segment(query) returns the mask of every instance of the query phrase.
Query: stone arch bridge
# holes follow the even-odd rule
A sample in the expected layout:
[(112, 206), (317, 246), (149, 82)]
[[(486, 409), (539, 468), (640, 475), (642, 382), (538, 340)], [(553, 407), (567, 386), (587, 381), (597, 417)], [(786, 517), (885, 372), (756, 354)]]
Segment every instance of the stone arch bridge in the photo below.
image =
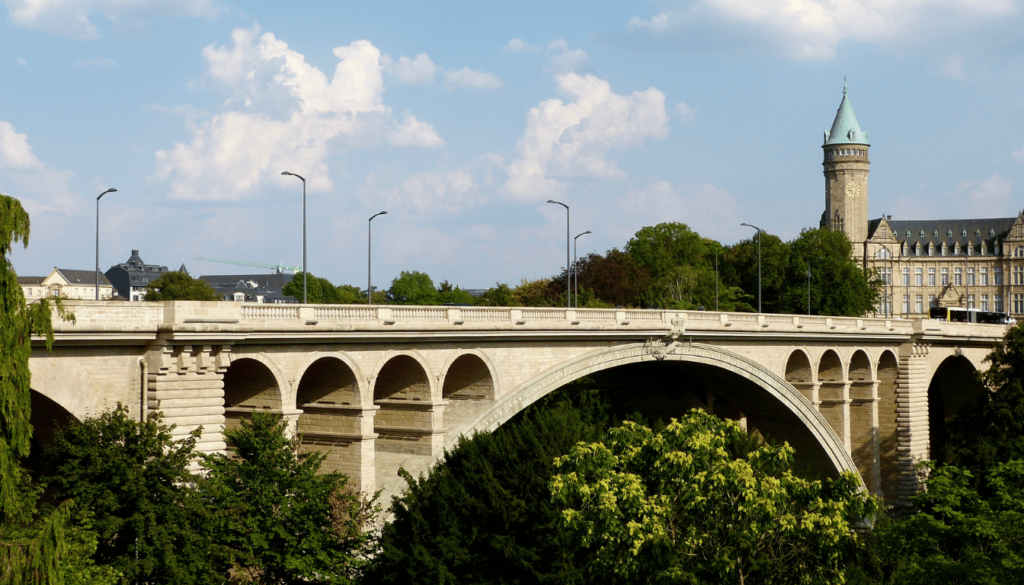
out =
[(894, 502), (904, 500), (919, 488), (913, 468), (942, 437), (945, 422), (981, 393), (972, 374), (1005, 333), (1005, 326), (946, 323), (931, 320), (865, 319), (689, 311), (458, 307), (283, 305), (176, 301), (145, 303), (68, 301), (76, 322), (53, 321), (56, 333), (52, 352), (36, 339), (31, 359), (34, 423), (38, 440), (44, 444), (62, 419), (93, 416), (121, 402), (136, 416), (159, 410), (180, 436), (202, 425), (200, 451), (224, 451), (223, 431), (258, 410), (284, 414), (302, 436), (303, 448), (327, 451), (327, 467), (345, 472), (363, 492), (397, 493), (403, 486), (396, 469), (423, 472), (462, 435), (494, 429), (543, 396), (574, 381), (582, 387), (630, 388), (630, 399), (643, 411), (667, 418), (697, 406), (794, 445), (798, 464), (827, 477), (849, 469), (860, 474), (866, 488)]

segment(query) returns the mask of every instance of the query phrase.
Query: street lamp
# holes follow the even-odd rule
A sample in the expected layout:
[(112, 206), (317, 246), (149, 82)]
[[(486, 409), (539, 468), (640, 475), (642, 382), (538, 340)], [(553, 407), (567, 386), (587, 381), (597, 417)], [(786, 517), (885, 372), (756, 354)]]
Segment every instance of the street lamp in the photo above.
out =
[(99, 300), (99, 201), (105, 194), (115, 192), (118, 190), (114, 188), (109, 188), (99, 195), (96, 200), (96, 244), (95, 267), (95, 300)]
[(893, 277), (893, 258), (892, 251), (885, 245), (880, 245), (881, 249), (885, 250), (886, 256), (889, 266), (888, 271), (883, 279), (883, 305), (885, 309), (886, 317), (890, 318), (893, 317), (894, 288)]
[(577, 235), (573, 240), (573, 264), (574, 286), (575, 308), (578, 308), (578, 270), (577, 251), (576, 247), (577, 243), (576, 241), (580, 236), (591, 234), (591, 231), (586, 231)]
[(762, 307), (761, 290), (762, 286), (761, 275), (761, 235), (762, 231), (759, 227), (746, 223), (741, 223), (741, 226), (750, 227), (757, 230), (758, 246), (758, 313), (762, 313)]
[(570, 217), (569, 206), (563, 203), (549, 199), (546, 203), (560, 205), (566, 208), (567, 217), (567, 233), (566, 264), (567, 272), (566, 270), (567, 278), (567, 309), (571, 308), (571, 283), (569, 278), (570, 272), (569, 257), (570, 259), (570, 228), (569, 219)]
[(809, 317), (811, 313), (811, 279), (812, 275), (809, 262), (807, 264), (807, 288), (808, 294), (807, 313)]
[(302, 182), (303, 186), (303, 259), (302, 263), (303, 277), (303, 304), (308, 303), (307, 286), (307, 274), (306, 235), (306, 181), (304, 177), (287, 171), (283, 171), (282, 175), (298, 177)]
[(372, 268), (372, 257), (371, 253), (372, 239), (372, 220), (378, 216), (387, 214), (387, 211), (382, 211), (370, 217), (368, 221), (368, 287), (367, 291), (368, 295), (368, 304), (372, 306), (372, 286), (371, 282)]

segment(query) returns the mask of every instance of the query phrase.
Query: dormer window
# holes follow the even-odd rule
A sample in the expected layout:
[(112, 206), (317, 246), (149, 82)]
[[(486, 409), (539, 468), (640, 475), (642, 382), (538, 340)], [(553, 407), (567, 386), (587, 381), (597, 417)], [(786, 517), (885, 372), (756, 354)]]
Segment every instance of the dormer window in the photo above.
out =
[(920, 238), (924, 238), (925, 236), (925, 231), (923, 230), (921, 230), (919, 236)]
[(906, 235), (907, 239), (909, 239), (913, 236), (912, 235), (910, 230), (907, 230)]
[(948, 248), (946, 242), (943, 242), (941, 246), (941, 253), (940, 251), (941, 256), (947, 256)]
[(989, 236), (991, 237), (995, 236), (995, 232), (994, 229), (990, 229), (989, 232)]
[(922, 245), (919, 241), (915, 246), (915, 255), (917, 256), (921, 256), (922, 249)]
[(957, 241), (954, 246), (954, 255), (959, 255), (961, 251), (960, 245)]
[(934, 256), (934, 247), (935, 247), (933, 242), (928, 243), (928, 256)]
[(980, 251), (980, 255), (984, 256), (985, 255), (986, 255), (987, 250), (987, 246), (985, 241), (981, 241)]
[(967, 232), (966, 230), (962, 230), (962, 237), (966, 237), (967, 236)]
[(902, 251), (902, 255), (904, 256), (908, 256), (910, 255), (909, 248), (909, 244), (906, 242), (903, 243)]
[(952, 237), (953, 235), (953, 234), (952, 230), (947, 230), (947, 237)]
[(967, 255), (972, 257), (973, 253), (973, 248), (974, 250), (973, 242), (969, 242), (967, 246)]

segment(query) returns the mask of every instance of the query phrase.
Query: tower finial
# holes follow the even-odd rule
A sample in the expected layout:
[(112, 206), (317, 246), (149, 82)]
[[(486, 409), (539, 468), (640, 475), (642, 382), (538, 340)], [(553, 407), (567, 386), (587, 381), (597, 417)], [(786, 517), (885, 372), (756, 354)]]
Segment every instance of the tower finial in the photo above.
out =
[(844, 76), (844, 81), (843, 96), (846, 97), (847, 93), (847, 83), (846, 76)]

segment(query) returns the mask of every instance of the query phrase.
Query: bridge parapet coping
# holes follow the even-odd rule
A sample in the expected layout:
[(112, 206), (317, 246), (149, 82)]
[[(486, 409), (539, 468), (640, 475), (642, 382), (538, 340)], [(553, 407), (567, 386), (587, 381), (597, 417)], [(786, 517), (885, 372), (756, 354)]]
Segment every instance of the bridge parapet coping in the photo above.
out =
[(993, 340), (1001, 339), (1007, 326), (941, 322), (928, 319), (920, 320), (742, 313), (648, 309), (573, 309), (542, 307), (468, 307), (389, 305), (284, 305), (209, 301), (124, 302), (94, 301), (66, 301), (65, 306), (76, 315), (76, 322), (64, 322), (54, 315), (54, 327), (58, 334), (174, 331), (223, 332), (248, 332), (411, 331), (453, 331), (464, 330), (513, 332), (519, 330), (598, 331), (635, 331), (724, 334), (761, 332), (767, 334), (865, 334), (904, 337), (914, 335), (935, 338)]

